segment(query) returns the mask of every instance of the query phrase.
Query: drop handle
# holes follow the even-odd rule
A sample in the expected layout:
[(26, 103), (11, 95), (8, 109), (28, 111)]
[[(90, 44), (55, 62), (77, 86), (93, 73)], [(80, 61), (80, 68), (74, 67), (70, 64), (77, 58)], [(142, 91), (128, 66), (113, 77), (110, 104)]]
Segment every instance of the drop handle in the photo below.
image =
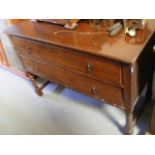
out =
[(155, 44), (153, 47), (153, 52), (155, 52)]
[(32, 50), (31, 47), (28, 47), (27, 50), (29, 54), (32, 54)]
[(92, 64), (87, 64), (87, 70), (89, 73), (92, 72), (93, 66)]
[(92, 87), (91, 90), (92, 94), (96, 95), (97, 92), (96, 87)]
[(37, 64), (35, 67), (36, 71), (39, 71), (39, 66)]

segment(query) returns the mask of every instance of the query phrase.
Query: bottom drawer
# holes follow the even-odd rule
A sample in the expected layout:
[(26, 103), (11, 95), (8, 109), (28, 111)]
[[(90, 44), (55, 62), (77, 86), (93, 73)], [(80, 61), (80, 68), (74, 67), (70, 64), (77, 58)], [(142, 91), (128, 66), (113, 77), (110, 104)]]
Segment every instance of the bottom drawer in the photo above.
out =
[(122, 107), (122, 89), (120, 88), (109, 85), (97, 80), (90, 78), (84, 76), (78, 73), (74, 72), (73, 71), (64, 69), (61, 67), (56, 66), (51, 64), (51, 65), (44, 64), (24, 57), (20, 57), (26, 71), (30, 72), (44, 78), (70, 88), (76, 90), (94, 98), (104, 101), (119, 107)]

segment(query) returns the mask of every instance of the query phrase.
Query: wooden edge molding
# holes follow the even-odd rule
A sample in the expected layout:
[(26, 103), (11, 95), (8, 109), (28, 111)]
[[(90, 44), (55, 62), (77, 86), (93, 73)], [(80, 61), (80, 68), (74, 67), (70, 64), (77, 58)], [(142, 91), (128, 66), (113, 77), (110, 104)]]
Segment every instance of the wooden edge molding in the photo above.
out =
[(10, 66), (6, 66), (2, 64), (0, 64), (0, 68), (1, 67), (17, 75), (26, 79), (27, 79), (29, 78), (25, 75), (27, 74), (14, 68)]

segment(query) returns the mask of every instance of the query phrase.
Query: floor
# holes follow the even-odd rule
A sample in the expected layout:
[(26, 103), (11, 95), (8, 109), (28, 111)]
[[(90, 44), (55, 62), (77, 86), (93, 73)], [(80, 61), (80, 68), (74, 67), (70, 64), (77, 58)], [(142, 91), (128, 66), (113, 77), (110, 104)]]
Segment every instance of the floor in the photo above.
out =
[[(44, 90), (44, 95), (41, 97), (37, 96), (30, 82), (4, 69), (0, 68), (0, 134), (28, 134), (32, 135), (43, 134), (52, 134), (56, 135), (60, 134), (67, 135), (77, 134), (84, 135), (92, 134), (98, 135), (103, 134), (122, 135), (124, 131), (125, 120), (125, 116), (124, 112), (119, 109), (106, 104), (83, 95), (79, 93), (69, 89), (64, 88), (55, 84), (49, 84)], [(151, 107), (152, 103), (149, 103), (144, 110), (136, 125), (134, 129), (134, 134), (144, 134), (148, 128), (150, 123)], [(38, 82), (42, 83), (42, 79)]]

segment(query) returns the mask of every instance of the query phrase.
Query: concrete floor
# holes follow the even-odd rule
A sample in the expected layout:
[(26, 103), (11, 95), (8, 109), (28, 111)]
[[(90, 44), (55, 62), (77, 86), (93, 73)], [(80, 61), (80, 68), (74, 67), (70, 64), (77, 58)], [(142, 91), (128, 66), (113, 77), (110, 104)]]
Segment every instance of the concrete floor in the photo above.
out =
[[(79, 93), (69, 89), (65, 89), (55, 84), (49, 84), (44, 90), (44, 95), (41, 97), (37, 96), (30, 82), (10, 72), (0, 68), (0, 134), (57, 134), (95, 134), (119, 134), (123, 134), (125, 122), (125, 116), (124, 112), (119, 109), (104, 103), (95, 100)], [(143, 134), (147, 130), (150, 123), (150, 117), (151, 111), (148, 105), (145, 109), (142, 115), (138, 121), (134, 129), (134, 134)]]

